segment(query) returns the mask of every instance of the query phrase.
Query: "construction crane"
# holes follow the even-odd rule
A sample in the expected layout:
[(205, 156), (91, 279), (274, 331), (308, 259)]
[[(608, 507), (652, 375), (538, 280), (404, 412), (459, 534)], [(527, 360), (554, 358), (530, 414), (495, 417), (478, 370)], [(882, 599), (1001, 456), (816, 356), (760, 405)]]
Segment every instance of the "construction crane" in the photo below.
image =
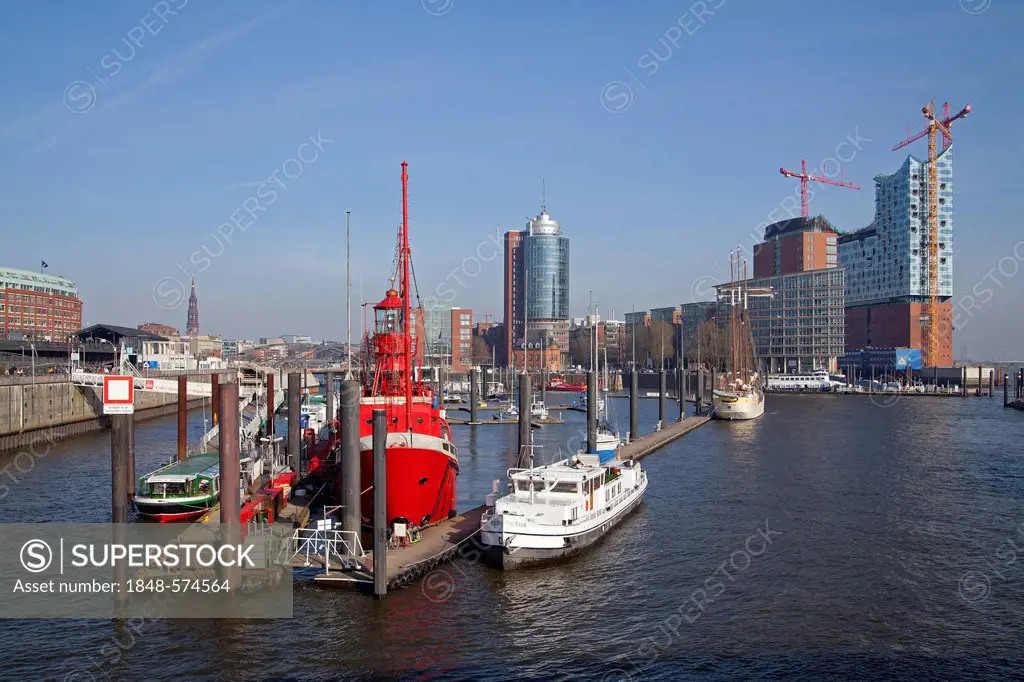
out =
[(801, 173), (796, 173), (780, 167), (780, 173), (786, 177), (799, 178), (801, 181), (801, 198), (802, 216), (805, 218), (809, 217), (808, 182), (813, 181), (835, 186), (844, 187), (857, 190), (862, 189), (857, 185), (852, 183), (844, 182), (842, 170), (840, 173), (840, 180), (835, 180), (830, 178), (811, 175), (807, 173), (806, 160), (801, 160)]
[(949, 116), (949, 104), (944, 102), (943, 109), (944, 116), (942, 120), (937, 118), (934, 100), (921, 108), (927, 124), (926, 129), (904, 140), (893, 147), (893, 152), (902, 148), (925, 136), (928, 138), (928, 181), (927, 185), (928, 203), (928, 271), (929, 288), (927, 308), (928, 332), (925, 341), (924, 366), (938, 367), (939, 346), (938, 313), (939, 285), (938, 182), (937, 157), (937, 136), (940, 131), (943, 136), (943, 152), (947, 149), (952, 141), (950, 127), (954, 121), (964, 117), (972, 111), (969, 103), (954, 116)]
[[(971, 112), (971, 105), (967, 104), (960, 112), (951, 117), (949, 114), (949, 104), (947, 102), (943, 104), (943, 120), (939, 123), (947, 129), (943, 131), (943, 144), (942, 148), (944, 152), (951, 144), (952, 138), (948, 130), (949, 126), (955, 121), (964, 117)], [(930, 129), (926, 128), (914, 135), (910, 135), (904, 140), (893, 147), (892, 150), (896, 151), (924, 137), (928, 134)], [(923, 111), (928, 108), (925, 107), (921, 109)]]

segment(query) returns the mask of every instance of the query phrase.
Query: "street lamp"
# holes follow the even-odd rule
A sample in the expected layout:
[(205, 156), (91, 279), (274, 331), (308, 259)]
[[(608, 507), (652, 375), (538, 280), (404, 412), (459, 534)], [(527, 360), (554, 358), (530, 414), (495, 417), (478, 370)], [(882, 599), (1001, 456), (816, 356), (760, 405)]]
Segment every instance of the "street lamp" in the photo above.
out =
[(103, 338), (99, 338), (98, 341), (102, 343), (106, 343), (111, 345), (114, 356), (114, 368), (116, 369), (118, 365), (117, 346), (112, 342), (108, 340)]

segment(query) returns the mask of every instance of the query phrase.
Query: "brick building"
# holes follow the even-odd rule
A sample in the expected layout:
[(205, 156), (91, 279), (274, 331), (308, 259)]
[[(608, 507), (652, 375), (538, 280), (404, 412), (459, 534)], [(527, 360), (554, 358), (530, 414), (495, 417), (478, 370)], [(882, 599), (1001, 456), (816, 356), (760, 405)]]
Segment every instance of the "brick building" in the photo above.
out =
[(40, 340), (63, 341), (66, 337), (79, 331), (82, 326), (82, 303), (74, 283), (66, 278), (10, 268), (0, 268), (0, 338), (8, 338), (16, 334)]

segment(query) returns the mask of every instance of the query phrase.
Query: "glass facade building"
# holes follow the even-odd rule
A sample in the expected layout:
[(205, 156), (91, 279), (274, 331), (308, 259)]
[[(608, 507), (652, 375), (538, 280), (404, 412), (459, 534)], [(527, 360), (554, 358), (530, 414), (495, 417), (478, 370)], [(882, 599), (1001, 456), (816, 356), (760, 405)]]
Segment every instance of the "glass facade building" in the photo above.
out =
[[(930, 294), (928, 277), (929, 239), (928, 212), (928, 164), (910, 156), (894, 174), (876, 176), (875, 219), (870, 226), (841, 237), (838, 244), (839, 265), (847, 270), (847, 305), (853, 306), (894, 301), (921, 301)], [(952, 217), (952, 145), (937, 158), (938, 184), (938, 263), (940, 300), (952, 297), (953, 222)]]
[(526, 310), (528, 321), (565, 321), (569, 319), (569, 239), (561, 234), (559, 224), (542, 210), (541, 214), (529, 222), (527, 232), (523, 241), (524, 255), (524, 265), (527, 281), (525, 289), (527, 301)]

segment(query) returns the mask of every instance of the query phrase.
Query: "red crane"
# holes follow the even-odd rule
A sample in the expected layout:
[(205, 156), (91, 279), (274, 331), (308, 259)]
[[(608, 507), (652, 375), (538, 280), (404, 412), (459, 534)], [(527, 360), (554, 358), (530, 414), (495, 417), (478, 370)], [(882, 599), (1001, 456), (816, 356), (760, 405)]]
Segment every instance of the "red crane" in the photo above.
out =
[(840, 170), (840, 180), (835, 180), (830, 178), (811, 175), (807, 173), (806, 164), (806, 160), (801, 160), (801, 173), (793, 172), (780, 167), (780, 173), (785, 176), (801, 179), (801, 196), (802, 216), (806, 219), (809, 215), (808, 186), (809, 181), (813, 181), (836, 186), (859, 190), (861, 187), (855, 184), (846, 182), (843, 178), (843, 172)]

